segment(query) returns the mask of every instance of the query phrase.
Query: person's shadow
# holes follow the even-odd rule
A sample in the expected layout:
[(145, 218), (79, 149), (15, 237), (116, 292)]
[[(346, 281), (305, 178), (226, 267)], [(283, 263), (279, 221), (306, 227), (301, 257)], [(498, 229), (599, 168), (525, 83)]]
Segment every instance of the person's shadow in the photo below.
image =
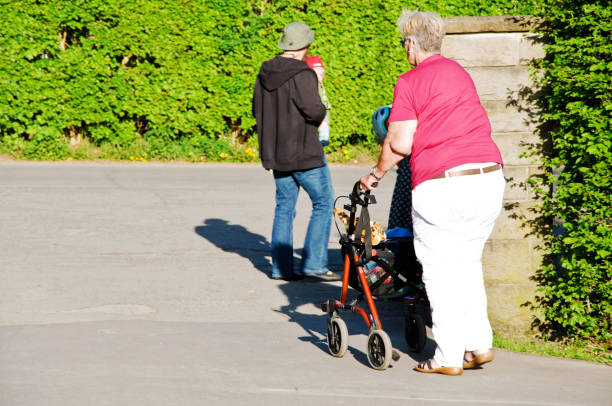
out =
[(230, 224), (227, 220), (215, 218), (204, 219), (203, 225), (196, 226), (194, 230), (197, 234), (214, 244), (223, 251), (237, 254), (251, 261), (254, 267), (263, 273), (269, 275), (271, 269), (270, 250), (270, 244), (264, 236), (248, 231), (244, 226), (235, 224)]
[[(203, 225), (195, 226), (194, 231), (199, 235), (212, 243), (223, 251), (237, 254), (249, 260), (256, 269), (269, 276), (272, 267), (270, 253), (271, 248), (270, 243), (264, 236), (252, 232), (243, 226), (236, 224), (230, 224), (227, 220), (216, 218), (204, 219)], [(342, 270), (342, 263), (339, 249), (334, 250), (329, 250), (329, 266), (333, 271)], [(304, 249), (296, 249), (293, 260), (295, 268), (298, 266)]]
[[(299, 282), (285, 282), (279, 285), (279, 289), (287, 296), (288, 304), (275, 311), (285, 314), (289, 322), (296, 323), (301, 326), (307, 335), (298, 338), (304, 342), (308, 342), (325, 352), (328, 352), (326, 337), (327, 331), (327, 314), (320, 310), (320, 304), (330, 299), (340, 300), (341, 282), (329, 283), (314, 282), (306, 279)], [(237, 254), (249, 260), (256, 269), (269, 276), (271, 270), (270, 243), (264, 236), (251, 232), (242, 225), (231, 224), (225, 219), (212, 218), (204, 220), (203, 225), (196, 226), (194, 230), (197, 234), (214, 244), (223, 251)], [(426, 348), (420, 353), (410, 353), (404, 338), (402, 317), (405, 310), (401, 303), (376, 301), (376, 305), (382, 320), (384, 329), (390, 336), (394, 348), (406, 353), (413, 359), (419, 361), (429, 358), (433, 353), (433, 342), (428, 338)], [(368, 328), (360, 316), (347, 312), (341, 312), (341, 316), (348, 325), (349, 335), (362, 334), (368, 335)], [(329, 264), (336, 271), (342, 272), (342, 258), (339, 249), (329, 249)], [(365, 348), (361, 349), (351, 346), (349, 337), (349, 351), (358, 362), (369, 367)], [(358, 294), (350, 288), (349, 296), (354, 297)], [(361, 306), (367, 308), (366, 302), (361, 302)]]

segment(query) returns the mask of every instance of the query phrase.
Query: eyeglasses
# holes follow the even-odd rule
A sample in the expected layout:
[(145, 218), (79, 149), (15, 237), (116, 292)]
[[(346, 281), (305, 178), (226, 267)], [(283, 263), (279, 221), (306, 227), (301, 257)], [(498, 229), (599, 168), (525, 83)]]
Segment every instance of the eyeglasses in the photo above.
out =
[(409, 36), (410, 37), (404, 38), (403, 37), (400, 41), (401, 46), (403, 47), (407, 44), (410, 39), (414, 40), (413, 41), (414, 44), (415, 42), (414, 38), (413, 38)]

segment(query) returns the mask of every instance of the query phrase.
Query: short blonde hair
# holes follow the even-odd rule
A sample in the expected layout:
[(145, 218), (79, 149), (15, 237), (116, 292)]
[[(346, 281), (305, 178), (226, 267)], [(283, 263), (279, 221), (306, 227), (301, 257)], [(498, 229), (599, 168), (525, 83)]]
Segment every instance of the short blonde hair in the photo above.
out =
[(441, 48), (443, 38), (445, 34), (445, 24), (441, 17), (436, 12), (428, 12), (412, 11), (404, 9), (397, 22), (397, 26), (400, 33), (405, 39), (412, 37), (415, 41), (417, 46), (424, 52), (434, 52), (439, 53)]

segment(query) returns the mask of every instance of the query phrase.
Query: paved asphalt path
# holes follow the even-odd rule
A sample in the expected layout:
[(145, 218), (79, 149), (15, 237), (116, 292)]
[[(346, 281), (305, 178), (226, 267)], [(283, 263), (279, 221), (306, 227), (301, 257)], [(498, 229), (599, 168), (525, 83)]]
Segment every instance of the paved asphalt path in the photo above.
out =
[[(401, 358), (385, 371), (373, 371), (366, 360), (366, 324), (355, 314), (342, 314), (349, 327), (350, 347), (344, 359), (329, 356), (325, 340), (326, 317), (314, 304), (339, 296), (340, 283), (287, 282), (270, 280), (269, 246), (275, 194), (271, 175), (256, 165), (188, 165), (0, 162), (0, 406), (199, 405), (379, 405), (612, 405), (612, 370), (609, 366), (496, 350), (496, 360), (481, 370), (465, 371), (461, 377), (420, 374), (412, 370), (416, 362), (432, 354), (431, 339), (422, 355), (409, 353), (403, 339), (402, 304), (380, 303), (379, 312)], [(367, 167), (331, 166), (336, 194), (347, 194)], [(387, 176), (376, 193), (379, 204), (373, 207), (372, 218), (386, 223), (394, 175)], [(302, 244), (310, 210), (307, 197), (300, 196), (295, 231), (296, 248)], [(331, 266), (340, 266), (336, 231), (329, 237)]]

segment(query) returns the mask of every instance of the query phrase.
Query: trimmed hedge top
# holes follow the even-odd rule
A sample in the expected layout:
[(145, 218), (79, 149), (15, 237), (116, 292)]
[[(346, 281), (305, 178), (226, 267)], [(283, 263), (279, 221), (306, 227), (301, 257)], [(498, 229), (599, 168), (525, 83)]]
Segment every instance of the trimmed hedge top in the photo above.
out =
[(391, 0), (290, 0), (281, 2), (265, 0), (140, 0), (3, 1), (2, 6), (0, 49), (0, 136), (5, 148), (35, 159), (57, 159), (67, 154), (67, 139), (77, 142), (82, 137), (96, 145), (111, 144), (120, 148), (143, 139), (167, 145), (179, 140), (206, 150), (220, 137), (248, 138), (255, 129), (250, 109), (252, 87), (261, 62), (279, 53), (276, 43), (284, 24), (296, 20), (307, 22), (317, 33), (310, 54), (322, 56), (326, 67), (326, 88), (333, 105), (332, 149), (351, 142), (374, 143), (368, 118), (378, 106), (389, 103), (396, 77), (409, 68), (401, 49), (395, 23), (403, 7), (435, 10), (443, 16), (528, 14), (534, 11), (536, 1), (440, 0), (423, 2)]

